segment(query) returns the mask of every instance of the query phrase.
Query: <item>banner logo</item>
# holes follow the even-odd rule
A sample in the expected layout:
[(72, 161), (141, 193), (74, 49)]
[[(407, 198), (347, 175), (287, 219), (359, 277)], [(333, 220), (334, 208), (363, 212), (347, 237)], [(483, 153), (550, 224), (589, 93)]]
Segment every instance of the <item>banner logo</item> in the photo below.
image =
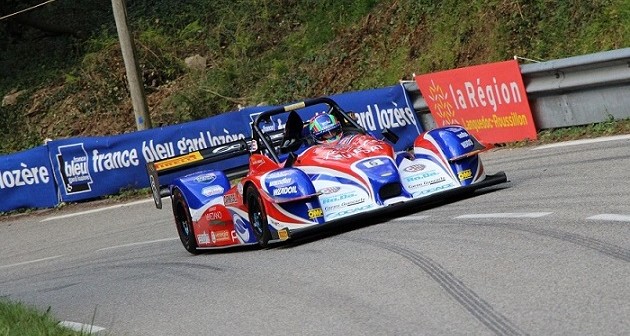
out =
[(58, 153), (56, 156), (59, 166), (60, 173), (66, 194), (69, 195), (79, 193), (87, 192), (91, 191), (91, 185), (93, 182), (89, 169), (89, 158), (87, 153), (84, 148), (83, 143), (75, 144), (58, 147)]
[(518, 62), (514, 61), (501, 62), (480, 65), (415, 76), (415, 80), (438, 126), (457, 125), (462, 125), (479, 140), (492, 143), (502, 143), (537, 138), (536, 130), (526, 94)]

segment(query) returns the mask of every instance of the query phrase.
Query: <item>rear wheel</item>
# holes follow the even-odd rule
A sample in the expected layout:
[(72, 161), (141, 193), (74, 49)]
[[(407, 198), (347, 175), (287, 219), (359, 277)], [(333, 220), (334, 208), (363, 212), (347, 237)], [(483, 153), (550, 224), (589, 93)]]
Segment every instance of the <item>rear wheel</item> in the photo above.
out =
[(250, 186), (247, 190), (247, 203), (249, 219), (254, 233), (261, 247), (266, 247), (270, 238), (270, 233), (268, 225), (266, 212), (260, 194), (254, 187)]
[(173, 213), (178, 234), (181, 241), (185, 249), (192, 254), (198, 254), (199, 252), (197, 248), (193, 226), (189, 208), (179, 188), (173, 191), (172, 202)]

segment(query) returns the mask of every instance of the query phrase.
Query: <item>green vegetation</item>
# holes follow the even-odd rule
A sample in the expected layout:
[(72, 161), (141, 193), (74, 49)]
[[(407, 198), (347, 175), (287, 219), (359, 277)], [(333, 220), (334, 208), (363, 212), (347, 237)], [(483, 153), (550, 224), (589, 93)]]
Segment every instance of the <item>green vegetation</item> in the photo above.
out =
[[(231, 1), (226, 0), (154, 1), (141, 0), (128, 2), (129, 19), (143, 76), (153, 125), (163, 125), (198, 119), (250, 105), (283, 103), (304, 98), (391, 85), (414, 74), (509, 59), (515, 55), (536, 59), (554, 59), (630, 46), (630, 0), (577, 0), (568, 2), (503, 0), (440, 1), (426, 0), (267, 0)], [(32, 19), (64, 25), (75, 33), (53, 35), (12, 20), (0, 21), (0, 95), (23, 91), (15, 104), (2, 107), (0, 130), (5, 136), (0, 145), (0, 154), (37, 146), (46, 138), (116, 134), (136, 130), (110, 2), (59, 0), (27, 15)], [(206, 58), (206, 68), (198, 71), (189, 70), (184, 63), (185, 58), (197, 54)], [(36, 1), (6, 0), (10, 3)]]
[(5, 335), (10, 336), (14, 335), (33, 336), (45, 335), (54, 336), (72, 336), (83, 335), (81, 333), (70, 330), (60, 326), (51, 316), (49, 311), (42, 313), (32, 308), (20, 303), (11, 303), (4, 300), (0, 300), (0, 335)]

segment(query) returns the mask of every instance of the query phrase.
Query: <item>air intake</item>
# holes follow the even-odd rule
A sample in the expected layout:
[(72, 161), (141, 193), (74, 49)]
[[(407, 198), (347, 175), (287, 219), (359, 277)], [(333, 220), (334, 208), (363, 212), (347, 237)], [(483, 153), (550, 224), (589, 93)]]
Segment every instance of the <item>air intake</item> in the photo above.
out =
[(379, 191), (378, 193), (381, 200), (382, 201), (383, 201), (390, 198), (396, 197), (401, 195), (402, 191), (402, 187), (400, 183), (396, 182), (392, 183), (388, 183), (382, 186)]

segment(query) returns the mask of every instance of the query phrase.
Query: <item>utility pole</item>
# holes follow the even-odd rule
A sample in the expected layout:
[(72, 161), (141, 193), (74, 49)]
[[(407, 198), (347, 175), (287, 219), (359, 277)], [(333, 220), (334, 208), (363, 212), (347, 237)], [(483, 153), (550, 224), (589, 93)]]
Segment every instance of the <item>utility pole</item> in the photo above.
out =
[(135, 51), (133, 42), (129, 32), (125, 0), (112, 0), (113, 12), (115, 20), (127, 76), (128, 80), (128, 85), (133, 107), (137, 129), (142, 130), (152, 128), (150, 117), (148, 111), (142, 79), (135, 56)]

